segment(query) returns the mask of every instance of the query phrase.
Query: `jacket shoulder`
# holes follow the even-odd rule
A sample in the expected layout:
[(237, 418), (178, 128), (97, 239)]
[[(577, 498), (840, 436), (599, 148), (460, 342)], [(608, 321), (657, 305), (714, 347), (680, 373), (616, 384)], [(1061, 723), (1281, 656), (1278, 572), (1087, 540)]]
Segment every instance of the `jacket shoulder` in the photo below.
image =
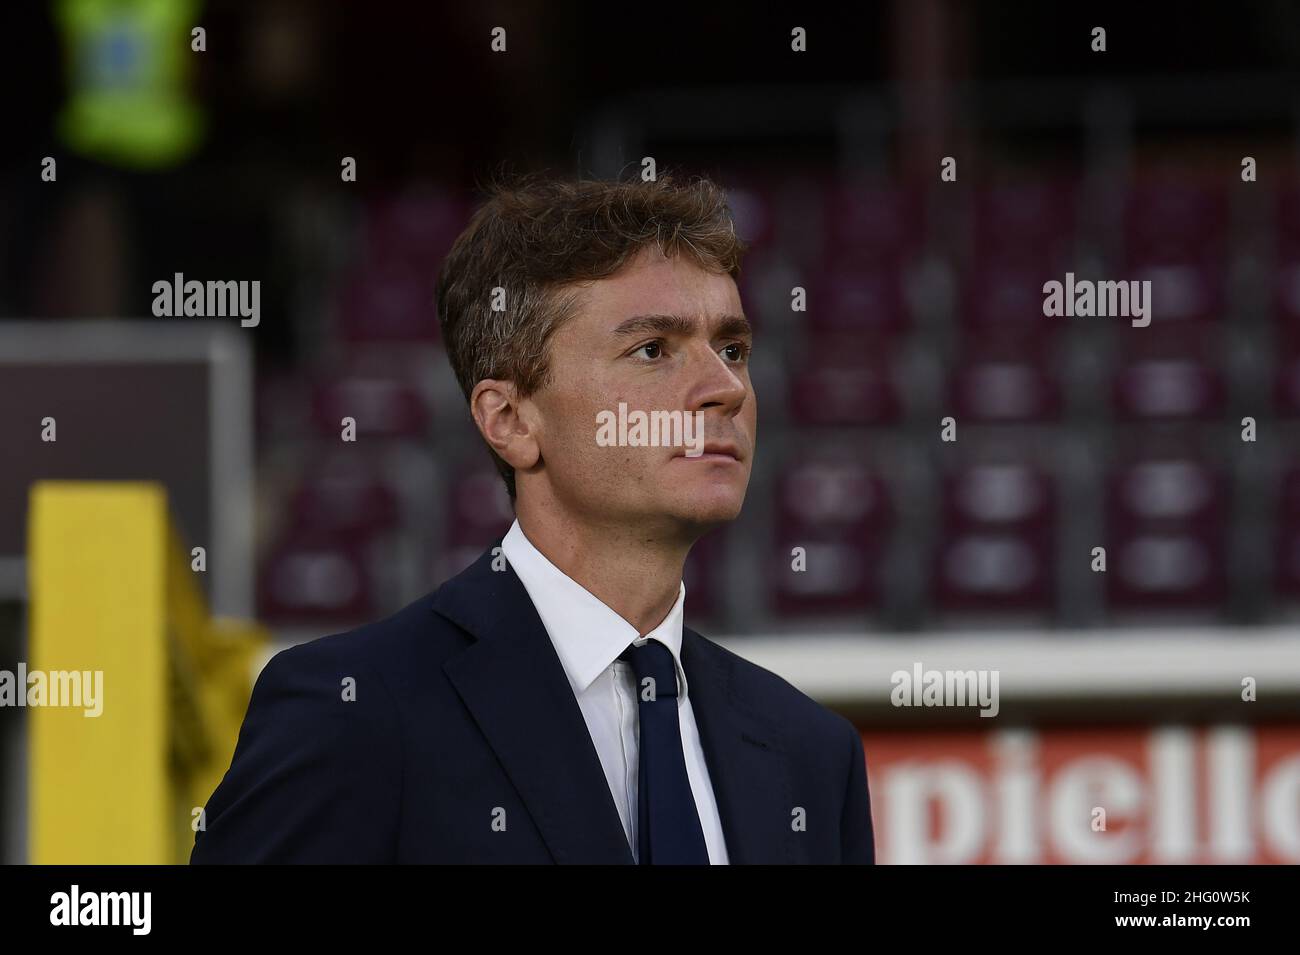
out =
[(435, 610), (437, 592), (433, 590), (389, 616), (345, 630), (315, 638), (280, 651), (296, 666), (308, 669), (328, 668), (332, 672), (360, 671), (374, 673), (398, 700), (417, 689), (417, 679), (422, 673), (427, 681), (428, 674), (441, 668), (442, 663), (465, 647), (472, 637)]
[(780, 675), (749, 660), (740, 654), (688, 628), (695, 649), (727, 675), (730, 695), (735, 703), (746, 708), (758, 719), (770, 725), (795, 746), (814, 744), (841, 746), (846, 732), (857, 733), (857, 729), (849, 719), (812, 698)]

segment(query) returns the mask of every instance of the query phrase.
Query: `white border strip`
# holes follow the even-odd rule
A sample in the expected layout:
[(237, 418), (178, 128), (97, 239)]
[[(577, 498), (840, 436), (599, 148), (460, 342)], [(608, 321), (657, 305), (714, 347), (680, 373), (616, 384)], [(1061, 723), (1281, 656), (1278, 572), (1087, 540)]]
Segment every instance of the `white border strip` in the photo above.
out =
[(212, 547), (209, 555), (216, 571), (210, 596), (211, 614), (251, 619), (254, 612), (255, 492), (253, 441), (253, 375), (251, 349), (248, 340), (235, 327), (216, 325), (208, 344), (209, 363), (210, 502)]
[(715, 641), (748, 660), (778, 674), (810, 696), (820, 700), (874, 705), (889, 703), (892, 673), (911, 670), (918, 661), (925, 670), (999, 670), (1000, 690), (1006, 697), (1075, 699), (1085, 697), (1150, 697), (1191, 694), (1240, 700), (1242, 678), (1254, 676), (1259, 694), (1300, 693), (1300, 631), (1291, 627), (1264, 627), (1247, 629), (1143, 630), (1043, 631), (1010, 637), (969, 632), (938, 635), (796, 635), (719, 638)]

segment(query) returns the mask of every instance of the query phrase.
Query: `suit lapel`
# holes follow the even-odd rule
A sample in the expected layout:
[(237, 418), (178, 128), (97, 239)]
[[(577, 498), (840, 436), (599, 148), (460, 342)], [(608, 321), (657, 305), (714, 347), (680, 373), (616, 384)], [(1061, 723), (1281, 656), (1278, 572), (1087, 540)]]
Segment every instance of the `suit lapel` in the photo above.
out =
[(491, 547), (474, 565), (439, 589), (434, 599), (434, 609), (473, 635), (476, 642), (443, 665), (446, 673), (491, 746), (534, 819), (556, 863), (633, 864), (634, 859), (590, 733), (556, 651), (521, 581), (511, 568), (493, 571)]
[(737, 692), (733, 679), (734, 658), (694, 631), (683, 628), (683, 666), (687, 673), (689, 696), (707, 762), (727, 846), (730, 864), (787, 864), (796, 862), (791, 834), (792, 811), (795, 807), (784, 740), (776, 727), (766, 722)]
[[(492, 562), (499, 540), (469, 568), (443, 585), (434, 596), (433, 609), (475, 637), (475, 642), (443, 665), (446, 673), (516, 787), (557, 863), (634, 864), (634, 859), (590, 734), (554, 646), (521, 581), (502, 557), (503, 570), (493, 571)], [(697, 633), (684, 626), (682, 656), (693, 714), (697, 723), (731, 864), (796, 863), (790, 826), (794, 802), (784, 738), (737, 691), (732, 678), (735, 658)]]

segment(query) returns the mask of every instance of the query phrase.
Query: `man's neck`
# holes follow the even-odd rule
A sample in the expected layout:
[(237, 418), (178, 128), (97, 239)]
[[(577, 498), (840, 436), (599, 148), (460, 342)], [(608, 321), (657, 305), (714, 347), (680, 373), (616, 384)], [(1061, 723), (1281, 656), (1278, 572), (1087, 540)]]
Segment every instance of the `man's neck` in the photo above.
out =
[(680, 540), (667, 540), (617, 527), (592, 527), (535, 511), (519, 506), (517, 517), (525, 536), (550, 562), (630, 623), (642, 637), (660, 624), (672, 608), (679, 594), (683, 568), (691, 544)]

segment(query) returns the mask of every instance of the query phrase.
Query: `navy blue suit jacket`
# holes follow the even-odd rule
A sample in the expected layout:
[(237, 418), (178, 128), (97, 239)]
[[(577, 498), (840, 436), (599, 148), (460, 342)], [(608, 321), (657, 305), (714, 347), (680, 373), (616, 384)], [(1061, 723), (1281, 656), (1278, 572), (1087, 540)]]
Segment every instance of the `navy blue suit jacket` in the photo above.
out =
[[(283, 650), (270, 660), (257, 679), (229, 769), (206, 804), (205, 828), (197, 833), (191, 863), (633, 863), (634, 859), (586, 723), (544, 626), (514, 569), (493, 570), (492, 549), (435, 591), (384, 620)], [(682, 661), (731, 863), (872, 863), (875, 849), (861, 736), (849, 721), (812, 700), (784, 680), (686, 628), (683, 634)], [(345, 686), (355, 687), (355, 700), (345, 700)]]

